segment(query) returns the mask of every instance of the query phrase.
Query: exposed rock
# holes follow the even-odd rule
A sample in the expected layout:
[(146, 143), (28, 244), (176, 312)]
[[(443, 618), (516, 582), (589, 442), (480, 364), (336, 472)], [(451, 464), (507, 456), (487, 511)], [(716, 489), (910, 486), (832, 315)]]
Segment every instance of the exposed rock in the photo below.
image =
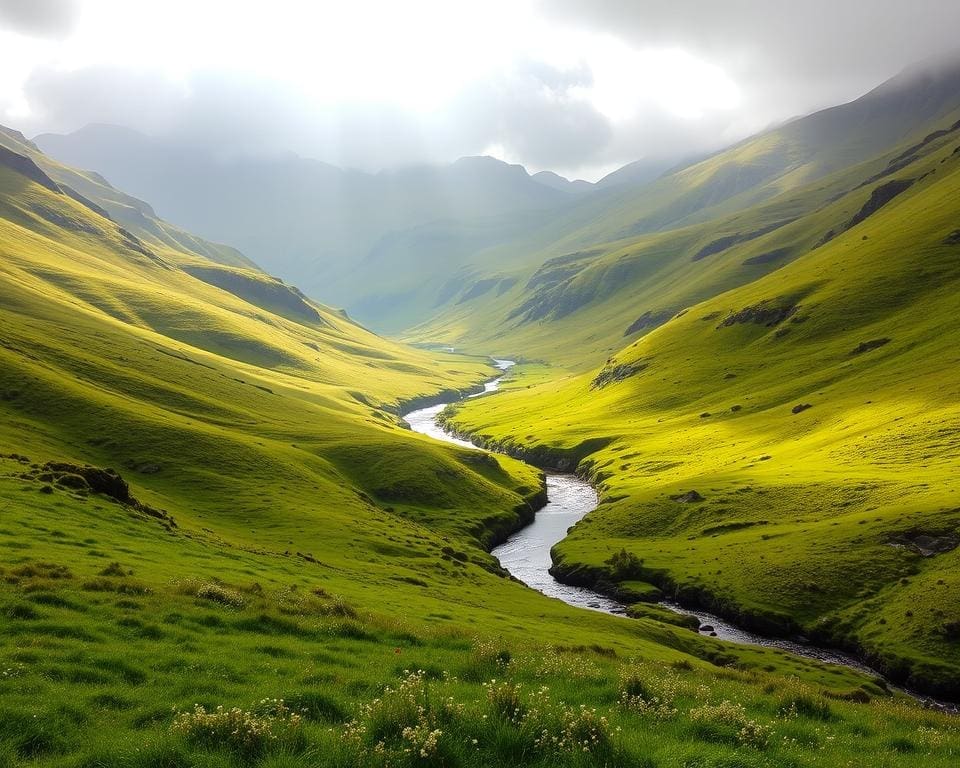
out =
[(755, 324), (770, 327), (774, 326), (793, 316), (799, 309), (799, 305), (773, 305), (768, 300), (758, 304), (744, 308), (727, 316), (717, 328), (729, 327), (739, 324)]
[(895, 179), (880, 185), (873, 190), (870, 197), (860, 210), (845, 227), (849, 229), (861, 223), (906, 190), (914, 183), (914, 179)]
[(892, 340), (889, 338), (881, 338), (860, 343), (850, 354), (853, 355), (858, 355), (878, 348), (887, 344)]
[(619, 382), (634, 375), (648, 367), (647, 363), (640, 361), (633, 363), (619, 364), (615, 364), (611, 361), (600, 371), (591, 383), (591, 389), (600, 389), (610, 384)]
[(680, 503), (699, 503), (705, 501), (705, 498), (695, 490), (691, 490), (683, 494), (676, 495), (669, 497), (674, 501)]
[(704, 412), (700, 414), (700, 418), (703, 419), (711, 417), (711, 413), (709, 412)]
[(914, 531), (896, 535), (888, 542), (893, 546), (910, 550), (924, 557), (931, 557), (951, 551), (960, 545), (960, 536), (953, 534), (938, 535)]
[[(54, 473), (62, 473), (62, 476), (78, 476), (82, 478), (92, 491), (104, 494), (122, 502), (130, 502), (129, 484), (113, 469), (103, 469), (90, 466), (81, 466), (60, 462), (48, 462), (42, 469)], [(61, 478), (58, 482), (62, 482)]]
[(742, 410), (742, 406), (738, 404), (731, 406), (731, 412), (738, 412)]
[(798, 414), (808, 409), (812, 408), (812, 404), (805, 403), (803, 404), (799, 404), (793, 407), (790, 411), (794, 414)]
[(944, 241), (944, 245), (960, 245), (960, 228), (952, 232)]
[(656, 327), (665, 323), (673, 316), (673, 310), (664, 310), (656, 312), (647, 311), (631, 324), (624, 332), (624, 336), (628, 336), (632, 334), (648, 328)]

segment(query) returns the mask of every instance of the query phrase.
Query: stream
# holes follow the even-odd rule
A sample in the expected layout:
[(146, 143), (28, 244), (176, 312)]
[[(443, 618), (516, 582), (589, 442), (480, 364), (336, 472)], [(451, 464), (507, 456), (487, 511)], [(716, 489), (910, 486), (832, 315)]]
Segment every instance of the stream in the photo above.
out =
[[(574, 475), (546, 471), (548, 503), (536, 513), (534, 520), (491, 552), (505, 569), (522, 582), (548, 596), (556, 598), (576, 607), (620, 615), (625, 615), (626, 605), (587, 588), (564, 584), (556, 580), (548, 571), (552, 564), (550, 549), (567, 535), (568, 529), (597, 507), (598, 495), (588, 482)], [(814, 646), (799, 640), (764, 636), (748, 631), (706, 611), (688, 609), (666, 599), (659, 604), (677, 613), (695, 617), (701, 622), (700, 633), (735, 643), (772, 647), (821, 662), (846, 666), (872, 676), (879, 676), (878, 672), (852, 656), (841, 651)], [(486, 450), (446, 432), (437, 422), (438, 416), (449, 402), (410, 412), (402, 417), (413, 430), (439, 440), (475, 450)], [(959, 706), (905, 691), (925, 704), (954, 712), (960, 711)], [(498, 391), (503, 375), (485, 383), (483, 392), (472, 394), (470, 398), (480, 397)], [(514, 365), (513, 361), (493, 358), (495, 366), (504, 372)]]

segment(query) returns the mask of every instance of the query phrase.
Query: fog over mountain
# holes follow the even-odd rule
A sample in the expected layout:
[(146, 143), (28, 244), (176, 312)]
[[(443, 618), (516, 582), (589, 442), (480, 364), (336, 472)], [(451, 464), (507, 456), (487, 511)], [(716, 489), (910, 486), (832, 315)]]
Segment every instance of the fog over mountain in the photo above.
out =
[(425, 161), (442, 162), (478, 153), (591, 181), (636, 159), (656, 160), (717, 149), (771, 124), (859, 95), (915, 60), (951, 50), (960, 20), (960, 5), (948, 0), (923, 0), (909, 4), (855, 0), (843, 3), (727, 2), (521, 2), (388, 4), (365, 0), (343, 7), (286, 2), (126, 3), (115, 0), (1, 0), (0, 11), (0, 120), (19, 125), (26, 133), (67, 132), (93, 122), (122, 125), (184, 145), (203, 146), (224, 154), (293, 152), (333, 164), (373, 170)]

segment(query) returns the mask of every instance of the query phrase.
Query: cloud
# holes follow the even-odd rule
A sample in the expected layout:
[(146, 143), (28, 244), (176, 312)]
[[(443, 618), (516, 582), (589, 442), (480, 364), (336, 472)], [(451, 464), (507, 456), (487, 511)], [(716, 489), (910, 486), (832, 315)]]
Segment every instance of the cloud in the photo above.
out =
[(50, 68), (36, 71), (25, 84), (26, 97), (35, 111), (26, 130), (70, 131), (89, 123), (115, 123), (185, 144), (212, 149), (221, 153), (277, 153), (292, 151), (335, 164), (372, 170), (421, 161), (444, 161), (498, 147), (506, 155), (542, 167), (589, 163), (612, 139), (612, 126), (578, 91), (590, 82), (590, 70), (582, 65), (568, 71), (532, 61), (522, 61), (501, 76), (471, 82), (444, 107), (427, 115), (388, 103), (359, 103), (328, 108), (307, 106), (305, 96), (295, 88), (274, 81), (222, 72), (197, 72), (184, 81), (172, 81), (154, 72), (111, 68), (92, 68), (66, 72)]
[(609, 34), (637, 47), (667, 45), (681, 47), (721, 66), (747, 91), (751, 108), (760, 107), (764, 113), (780, 113), (780, 117), (854, 98), (916, 61), (960, 50), (960, 4), (954, 0), (770, 0), (727, 0), (707, 2), (700, 0), (591, 0), (550, 0), (539, 5), (542, 14), (559, 22)]
[[(255, 3), (187, 4), (136, 6), (154, 34), (120, 35), (131, 20), (129, 3), (88, 0), (78, 25), (61, 55), (36, 42), (36, 60), (25, 50), (0, 58), (0, 102), (18, 105), (15, 123), (27, 133), (72, 131), (90, 122), (117, 123), (148, 134), (225, 153), (290, 151), (331, 163), (370, 170), (424, 161), (436, 162), (488, 151), (531, 168), (589, 177), (639, 158), (674, 158), (713, 150), (788, 117), (857, 97), (915, 61), (953, 48), (960, 23), (960, 3), (955, 0), (768, 0), (762, 4), (749, 0), (542, 0), (489, 1), (474, 14), (469, 4), (416, 4), (395, 12), (387, 30), (366, 20), (397, 5), (369, 3), (342, 18), (329, 9), (276, 0), (285, 9), (311, 8), (312, 17), (292, 23), (289, 14), (266, 13)], [(70, 26), (77, 6), (63, 0), (0, 1), (0, 22), (62, 35)], [(221, 23), (227, 9), (232, 15), (229, 27)]]
[(0, 0), (0, 28), (6, 28), (24, 34), (38, 37), (58, 39), (66, 37), (72, 30), (77, 19), (78, 9), (75, 0)]

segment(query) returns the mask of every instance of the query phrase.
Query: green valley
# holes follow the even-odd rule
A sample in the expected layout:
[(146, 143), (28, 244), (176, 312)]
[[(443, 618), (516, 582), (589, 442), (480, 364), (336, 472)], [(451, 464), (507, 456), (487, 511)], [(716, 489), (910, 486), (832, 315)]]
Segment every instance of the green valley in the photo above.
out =
[[(811, 113), (838, 89), (840, 67), (812, 43), (794, 61), (827, 95), (804, 101), (777, 82), (769, 113), (761, 110), (765, 71), (734, 66), (755, 56), (704, 4), (681, 27), (727, 29), (730, 79), (709, 55), (728, 46), (671, 37), (668, 7), (639, 14), (653, 41), (633, 52), (630, 6), (453, 8), (311, 8), (306, 4), (153, 10), (77, 2), (0, 7), (0, 117), (21, 116), (27, 133), (0, 125), (0, 768), (955, 768), (960, 752), (960, 72), (956, 55), (915, 65), (856, 99)], [(309, 157), (303, 147), (342, 151), (340, 165)], [(773, 122), (745, 139), (753, 108)], [(779, 26), (751, 8), (749, 25)], [(871, 58), (848, 81), (874, 77)], [(435, 163), (464, 145), (472, 155)], [(934, 35), (918, 11), (918, 37)]]

